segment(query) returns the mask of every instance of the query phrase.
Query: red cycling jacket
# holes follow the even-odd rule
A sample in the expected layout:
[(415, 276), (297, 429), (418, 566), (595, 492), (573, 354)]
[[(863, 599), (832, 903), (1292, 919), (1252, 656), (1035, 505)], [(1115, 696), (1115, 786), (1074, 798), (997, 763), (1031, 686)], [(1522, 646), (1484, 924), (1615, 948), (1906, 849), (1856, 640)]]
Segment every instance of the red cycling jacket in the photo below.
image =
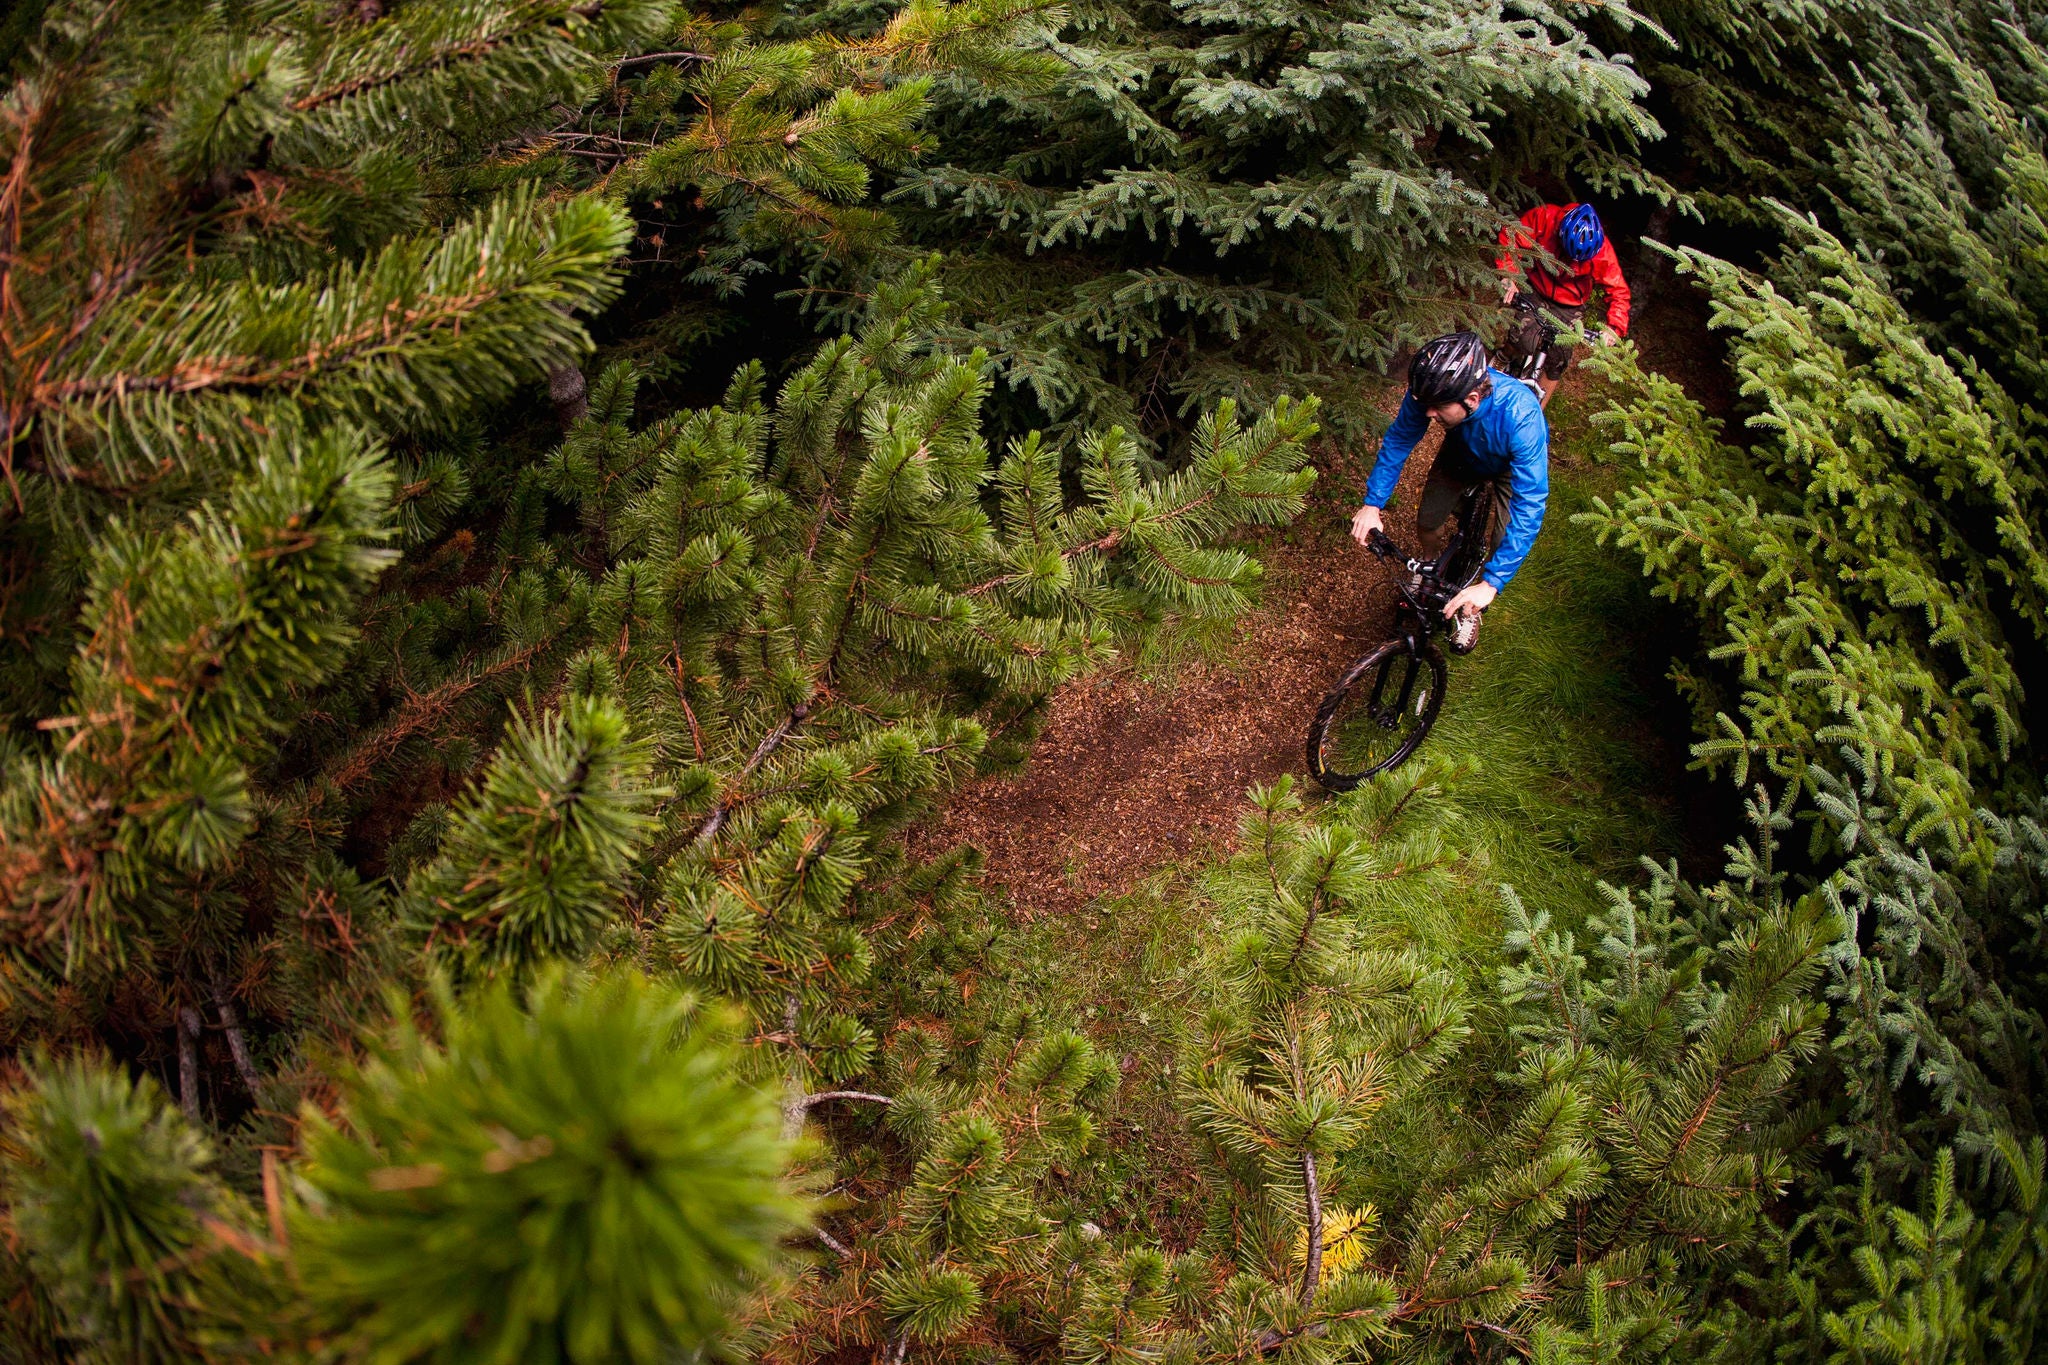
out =
[[(1627, 335), (1631, 297), (1611, 241), (1606, 241), (1590, 260), (1576, 266), (1566, 265), (1567, 274), (1557, 275), (1540, 265), (1531, 263), (1528, 280), (1538, 295), (1566, 306), (1583, 307), (1594, 285), (1603, 286), (1607, 293), (1607, 323), (1619, 336)], [(1506, 228), (1499, 236), (1503, 247), (1526, 248), (1539, 246), (1563, 261), (1556, 236), (1558, 225), (1573, 206), (1540, 205), (1523, 214), (1512, 244)], [(1517, 268), (1512, 252), (1504, 251), (1497, 263), (1499, 270), (1512, 274)]]

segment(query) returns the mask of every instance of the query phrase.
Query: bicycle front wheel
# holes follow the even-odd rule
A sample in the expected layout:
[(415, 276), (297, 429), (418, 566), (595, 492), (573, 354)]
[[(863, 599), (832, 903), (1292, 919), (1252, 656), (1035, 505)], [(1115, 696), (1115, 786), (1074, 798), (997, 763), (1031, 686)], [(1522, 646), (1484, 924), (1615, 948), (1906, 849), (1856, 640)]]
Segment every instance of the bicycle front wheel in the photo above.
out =
[(1426, 736), (1440, 709), (1448, 671), (1442, 654), (1433, 642), (1416, 642), (1406, 637), (1387, 641), (1350, 668), (1323, 699), (1307, 738), (1307, 761), (1310, 774), (1329, 791), (1347, 791), (1409, 759)]

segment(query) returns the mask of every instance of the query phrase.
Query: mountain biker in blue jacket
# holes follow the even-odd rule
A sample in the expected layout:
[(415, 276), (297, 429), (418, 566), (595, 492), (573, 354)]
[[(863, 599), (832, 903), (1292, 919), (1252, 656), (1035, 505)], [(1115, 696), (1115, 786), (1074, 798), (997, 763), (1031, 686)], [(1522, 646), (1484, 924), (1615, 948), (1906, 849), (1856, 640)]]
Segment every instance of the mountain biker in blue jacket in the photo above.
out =
[(1476, 483), (1491, 482), (1494, 490), (1493, 544), (1479, 579), (1458, 591), (1442, 610), (1452, 622), (1449, 642), (1454, 652), (1467, 653), (1476, 642), (1480, 614), (1514, 577), (1533, 545), (1542, 524), (1548, 493), (1548, 428), (1541, 402), (1528, 386), (1489, 366), (1484, 343), (1473, 333), (1461, 332), (1435, 338), (1419, 351), (1410, 366), (1408, 390), (1382, 444), (1350, 534), (1362, 546), (1383, 526), (1382, 508), (1392, 496), (1407, 459), (1433, 419), (1444, 427), (1444, 440), (1430, 472), (1417, 513), (1418, 539), (1425, 559), (1440, 554), (1450, 535), (1447, 523), (1461, 496)]

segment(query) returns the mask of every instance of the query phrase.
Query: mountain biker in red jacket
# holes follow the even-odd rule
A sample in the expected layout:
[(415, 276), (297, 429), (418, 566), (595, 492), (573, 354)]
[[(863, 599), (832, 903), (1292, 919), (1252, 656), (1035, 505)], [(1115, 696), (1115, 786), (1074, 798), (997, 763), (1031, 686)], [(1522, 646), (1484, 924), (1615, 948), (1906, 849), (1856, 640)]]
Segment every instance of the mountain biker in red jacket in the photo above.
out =
[[(1574, 328), (1581, 320), (1594, 287), (1605, 289), (1607, 325), (1601, 335), (1602, 345), (1612, 345), (1628, 332), (1631, 296), (1615, 252), (1592, 205), (1582, 203), (1566, 206), (1542, 204), (1521, 215), (1519, 230), (1503, 229), (1499, 238), (1504, 249), (1496, 265), (1507, 276), (1502, 300), (1517, 309), (1517, 320), (1509, 335), (1509, 348), (1527, 356), (1544, 349), (1542, 310), (1560, 325)], [(1545, 405), (1575, 356), (1573, 346), (1554, 342), (1549, 346), (1538, 386)], [(1514, 252), (1538, 246), (1562, 263), (1562, 274), (1535, 262), (1529, 267), (1528, 284), (1533, 299), (1523, 295), (1514, 278), (1517, 268)]]

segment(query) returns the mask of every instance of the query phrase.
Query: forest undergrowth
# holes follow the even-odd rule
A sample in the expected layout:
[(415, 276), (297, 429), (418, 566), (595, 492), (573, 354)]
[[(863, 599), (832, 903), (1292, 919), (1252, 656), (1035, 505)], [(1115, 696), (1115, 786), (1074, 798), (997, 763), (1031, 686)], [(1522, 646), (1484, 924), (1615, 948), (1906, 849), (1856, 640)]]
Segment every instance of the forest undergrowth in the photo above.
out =
[[(1047, 720), (1024, 773), (982, 778), (950, 796), (939, 819), (915, 836), (917, 847), (939, 849), (964, 839), (984, 852), (992, 882), (1005, 887), (1024, 916), (1074, 913), (1091, 900), (1128, 891), (1160, 866), (1213, 852), (1231, 843), (1246, 787), (1298, 771), (1305, 718), (1333, 676), (1391, 628), (1393, 592), (1383, 567), (1351, 543), (1344, 531), (1369, 465), (1366, 452), (1329, 440), (1313, 452), (1319, 479), (1300, 518), (1255, 540), (1266, 573), (1260, 606), (1231, 621), (1191, 620), (1142, 641), (1115, 665), (1062, 686), (1045, 704)], [(1564, 556), (1567, 589), (1545, 574), (1493, 611), (1485, 654), (1553, 650), (1570, 658), (1532, 658), (1453, 669), (1453, 689), (1485, 688), (1496, 677), (1509, 692), (1532, 670), (1549, 676), (1563, 705), (1577, 688), (1599, 697), (1628, 697), (1641, 722), (1569, 735), (1533, 728), (1534, 715), (1505, 695), (1487, 722), (1503, 726), (1491, 757), (1516, 772), (1499, 785), (1519, 806), (1521, 784), (1569, 790), (1581, 780), (1561, 746), (1588, 745), (1641, 768), (1613, 773), (1612, 784), (1687, 805), (1697, 835), (1676, 848), (1691, 872), (1715, 871), (1729, 824), (1702, 776), (1684, 777), (1689, 739), (1678, 712), (1641, 699), (1668, 690), (1663, 661), (1684, 647), (1682, 622), (1652, 607), (1638, 575), (1564, 524), (1593, 497), (1614, 492), (1618, 471), (1589, 419), (1608, 401), (1604, 382), (1583, 372), (1570, 375), (1552, 403), (1557, 499), (1538, 563)], [(1697, 300), (1667, 293), (1644, 310), (1643, 331), (1654, 338), (1658, 365), (1690, 364), (1714, 346)], [(1553, 841), (1626, 844), (1633, 827), (1599, 803), (1564, 803), (1529, 824)], [(1560, 606), (1561, 591), (1614, 618), (1579, 633), (1579, 619), (1518, 629), (1513, 622)], [(1403, 531), (1437, 438), (1428, 436), (1390, 515)], [(1486, 699), (1475, 708), (1448, 707), (1432, 748), (1485, 712)]]
[[(2048, 650), (2048, 17), (2014, 0), (1321, 0), (783, 0), (767, 5), (634, 0), (26, 0), (0, 26), (0, 1245), (0, 1356), (25, 1362), (922, 1365), (1708, 1361), (1755, 1365), (2032, 1361), (2048, 1306), (2048, 842), (2039, 761)], [(1415, 762), (1334, 799), (1297, 779), (1316, 697), (1388, 625), (1385, 581), (1344, 535), (1403, 354), (1461, 326), (1499, 337), (1505, 285), (1534, 287), (1575, 248), (1511, 248), (1519, 214), (1593, 204), (1637, 304), (1602, 265), (1614, 330), (1559, 395), (1550, 514)]]
[[(1099, 1119), (1105, 1146), (1076, 1175), (1071, 1198), (1110, 1228), (1185, 1248), (1202, 1232), (1202, 1167), (1178, 1101), (1177, 1042), (1196, 1023), (1199, 960), (1223, 927), (1202, 891), (1203, 878), (1237, 843), (1235, 824), (1247, 808), (1243, 787), (1191, 794), (1181, 786), (1155, 796), (1180, 822), (1212, 796), (1230, 811), (1230, 829), (1189, 853), (1131, 869), (1115, 850), (1150, 823), (1145, 815), (1105, 799), (1096, 745), (1064, 728), (1109, 727), (1116, 713), (1189, 687), (1203, 694), (1172, 743), (1197, 752), (1223, 742), (1227, 716), (1209, 698), (1219, 672), (1263, 690), (1298, 673), (1275, 663), (1276, 634), (1304, 621), (1322, 638), (1312, 656), (1341, 663), (1390, 622), (1391, 585), (1343, 531), (1363, 466), (1327, 448), (1312, 509), (1289, 529), (1261, 534), (1269, 599), (1225, 636), (1205, 636), (1068, 686), (1107, 694), (1069, 716), (1059, 709), (1022, 775), (980, 780), (952, 798), (950, 806), (983, 805), (978, 827), (997, 814), (1022, 824), (989, 858), (988, 879), (1007, 896), (1013, 924), (971, 985), (972, 1015), (994, 1019), (1028, 1001), (1050, 1026), (1076, 1028), (1119, 1067), (1115, 1099)], [(1684, 721), (1663, 671), (1671, 628), (1633, 561), (1603, 546), (1572, 517), (1615, 488), (1619, 473), (1588, 418), (1606, 403), (1606, 385), (1583, 372), (1570, 377), (1553, 401), (1552, 519), (1511, 594), (1489, 611), (1481, 649), (1454, 663), (1443, 712), (1424, 749), (1437, 780), (1417, 814), (1449, 831), (1459, 851), (1454, 876), (1419, 890), (1411, 907), (1416, 937), (1470, 978), (1490, 978), (1501, 966), (1503, 884), (1573, 927), (1603, 907), (1597, 884), (1642, 885), (1641, 858), (1679, 858), (1693, 872), (1718, 871), (1717, 826), (1686, 827), (1686, 792), (1705, 780), (1687, 772)], [(1282, 688), (1274, 698), (1284, 718), (1260, 755), (1259, 781), (1300, 770), (1300, 738), (1319, 693)], [(1119, 891), (1082, 898), (1087, 854), (1032, 856), (1053, 836), (1118, 858)], [(1131, 802), (1143, 801), (1146, 779), (1170, 777), (1172, 761), (1114, 741), (1117, 726), (1105, 740), (1111, 766), (1129, 773)], [(1034, 793), (1070, 780), (1059, 764), (1070, 753), (1088, 767), (1080, 796), (1047, 809)], [(1404, 537), (1413, 478), (1390, 523)], [(1692, 325), (1689, 310), (1671, 309), (1666, 322)]]

